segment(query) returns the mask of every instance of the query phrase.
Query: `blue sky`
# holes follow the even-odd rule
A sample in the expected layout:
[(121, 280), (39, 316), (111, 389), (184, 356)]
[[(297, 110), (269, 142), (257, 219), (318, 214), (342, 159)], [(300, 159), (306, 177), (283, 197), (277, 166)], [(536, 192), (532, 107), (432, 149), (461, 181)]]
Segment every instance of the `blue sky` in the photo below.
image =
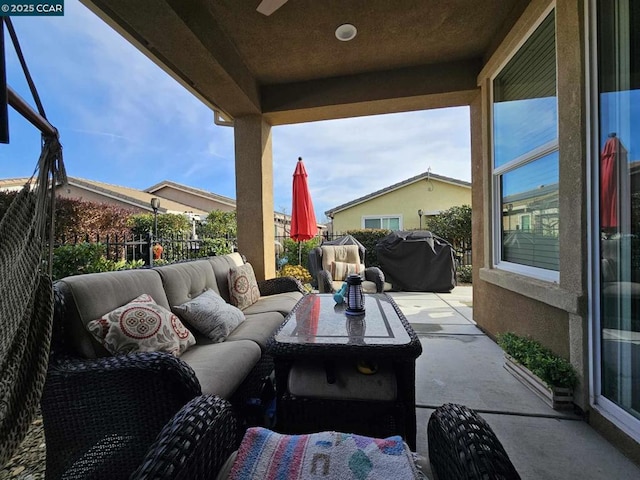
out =
[[(170, 180), (235, 198), (233, 129), (214, 125), (212, 111), (76, 0), (66, 0), (64, 17), (16, 17), (12, 19), (28, 65), (50, 122), (59, 129), (68, 175), (143, 189), (164, 180)], [(303, 156), (309, 176), (309, 184), (318, 220), (323, 222), (325, 210), (431, 169), (432, 173), (469, 181), (471, 175), (468, 107), (445, 109), (281, 126), (272, 128), (274, 163), (274, 208), (290, 213), (292, 176), (297, 158)], [(33, 172), (40, 149), (39, 132), (10, 109), (10, 145), (0, 145), (0, 178), (28, 177)], [(8, 82), (19, 94), (33, 105), (32, 99), (8, 37), (6, 41)]]

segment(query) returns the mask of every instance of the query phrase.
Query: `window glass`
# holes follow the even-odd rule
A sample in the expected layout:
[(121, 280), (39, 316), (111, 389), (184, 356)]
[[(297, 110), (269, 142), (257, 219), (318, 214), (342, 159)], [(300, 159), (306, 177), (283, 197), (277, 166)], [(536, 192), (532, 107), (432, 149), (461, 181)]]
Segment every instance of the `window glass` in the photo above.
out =
[(494, 162), (496, 168), (527, 153), (534, 149), (557, 139), (557, 101), (556, 97), (519, 100), (499, 103), (494, 105), (494, 131), (495, 151)]
[(554, 14), (552, 13), (541, 24), (517, 53), (513, 57), (494, 80), (493, 84), (494, 154), (494, 167), (499, 167), (539, 147), (557, 139), (556, 59), (555, 46)]
[(364, 228), (377, 229), (384, 228), (382, 229), (396, 230), (400, 230), (400, 217), (391, 217), (383, 216), (385, 217), (371, 218), (364, 218)]
[(389, 217), (391, 218), (387, 218), (383, 219), (383, 228), (391, 230), (398, 230), (400, 229), (399, 220), (400, 219), (396, 217), (394, 218)]
[(542, 22), (493, 80), (493, 115), (494, 185), (499, 191), (497, 212), (501, 212), (501, 220), (496, 222), (496, 237), (500, 243), (496, 247), (500, 265), (513, 264), (513, 268), (532, 273), (532, 269), (524, 270), (520, 265), (555, 272), (559, 271), (559, 207), (558, 196), (559, 174), (559, 159), (557, 141), (558, 117), (556, 83), (555, 16), (552, 11)]
[(377, 229), (381, 228), (381, 220), (378, 218), (368, 218), (364, 220), (364, 228), (373, 229)]
[(599, 149), (595, 158), (594, 171), (600, 171), (595, 180), (599, 189), (600, 285), (600, 335), (601, 349), (600, 394), (631, 415), (640, 420), (640, 2), (627, 0), (598, 1), (598, 75)]
[[(559, 267), (558, 255), (559, 251), (558, 228), (559, 223), (558, 212), (559, 197), (558, 192), (558, 152), (552, 153), (506, 173), (501, 176), (502, 206), (503, 217), (502, 228), (502, 260), (510, 262), (557, 271)], [(526, 223), (520, 222), (526, 218)]]

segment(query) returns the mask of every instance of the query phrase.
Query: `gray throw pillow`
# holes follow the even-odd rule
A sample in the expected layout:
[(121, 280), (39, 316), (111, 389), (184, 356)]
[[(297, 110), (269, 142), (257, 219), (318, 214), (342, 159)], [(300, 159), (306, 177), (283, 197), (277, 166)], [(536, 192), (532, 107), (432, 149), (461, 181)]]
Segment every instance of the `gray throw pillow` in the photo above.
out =
[(201, 333), (215, 342), (223, 342), (226, 338), (245, 318), (241, 310), (225, 302), (223, 298), (213, 290), (209, 289), (197, 297), (181, 305), (172, 307), (175, 313)]

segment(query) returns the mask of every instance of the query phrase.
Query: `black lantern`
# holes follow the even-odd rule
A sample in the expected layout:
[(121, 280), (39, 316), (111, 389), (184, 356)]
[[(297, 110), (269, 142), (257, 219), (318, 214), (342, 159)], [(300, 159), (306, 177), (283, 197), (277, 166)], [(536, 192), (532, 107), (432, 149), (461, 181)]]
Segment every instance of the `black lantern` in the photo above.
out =
[(157, 214), (160, 207), (160, 201), (157, 197), (152, 197), (150, 203), (154, 213), (154, 239), (157, 239)]
[(345, 296), (345, 300), (347, 307), (345, 311), (346, 315), (363, 315), (365, 311), (364, 302), (364, 294), (362, 290), (362, 279), (360, 275), (356, 274), (351, 274), (346, 278), (347, 288)]

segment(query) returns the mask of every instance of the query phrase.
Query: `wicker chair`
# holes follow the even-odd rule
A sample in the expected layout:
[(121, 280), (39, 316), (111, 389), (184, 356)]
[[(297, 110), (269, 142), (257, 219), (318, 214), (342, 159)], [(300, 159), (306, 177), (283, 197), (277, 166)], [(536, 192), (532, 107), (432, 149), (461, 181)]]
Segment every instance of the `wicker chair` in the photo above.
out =
[(190, 367), (169, 353), (142, 353), (91, 360), (65, 359), (51, 360), (41, 403), (46, 441), (46, 480), (62, 478), (69, 479), (183, 478), (188, 479), (211, 478), (213, 472), (217, 472), (237, 445), (237, 427), (231, 404), (217, 397), (201, 394), (198, 382)]
[(429, 419), (427, 431), (429, 458), (433, 469), (439, 480), (519, 480), (520, 476), (511, 462), (504, 448), (487, 422), (474, 411), (464, 406), (455, 404), (445, 404), (434, 411)]
[[(339, 289), (346, 276), (344, 275), (334, 278), (336, 270), (335, 265), (332, 272), (332, 266), (339, 263), (346, 264), (354, 264), (360, 266), (363, 262), (363, 252), (355, 245), (324, 245), (313, 249), (309, 256), (310, 262), (316, 262), (309, 270), (318, 272), (317, 275), (318, 289), (320, 293), (333, 293)], [(386, 290), (390, 290), (390, 285), (385, 283), (385, 277), (383, 272), (377, 267), (366, 267), (362, 273), (364, 277), (363, 290), (367, 293), (381, 293)], [(334, 258), (341, 262), (333, 262)]]

